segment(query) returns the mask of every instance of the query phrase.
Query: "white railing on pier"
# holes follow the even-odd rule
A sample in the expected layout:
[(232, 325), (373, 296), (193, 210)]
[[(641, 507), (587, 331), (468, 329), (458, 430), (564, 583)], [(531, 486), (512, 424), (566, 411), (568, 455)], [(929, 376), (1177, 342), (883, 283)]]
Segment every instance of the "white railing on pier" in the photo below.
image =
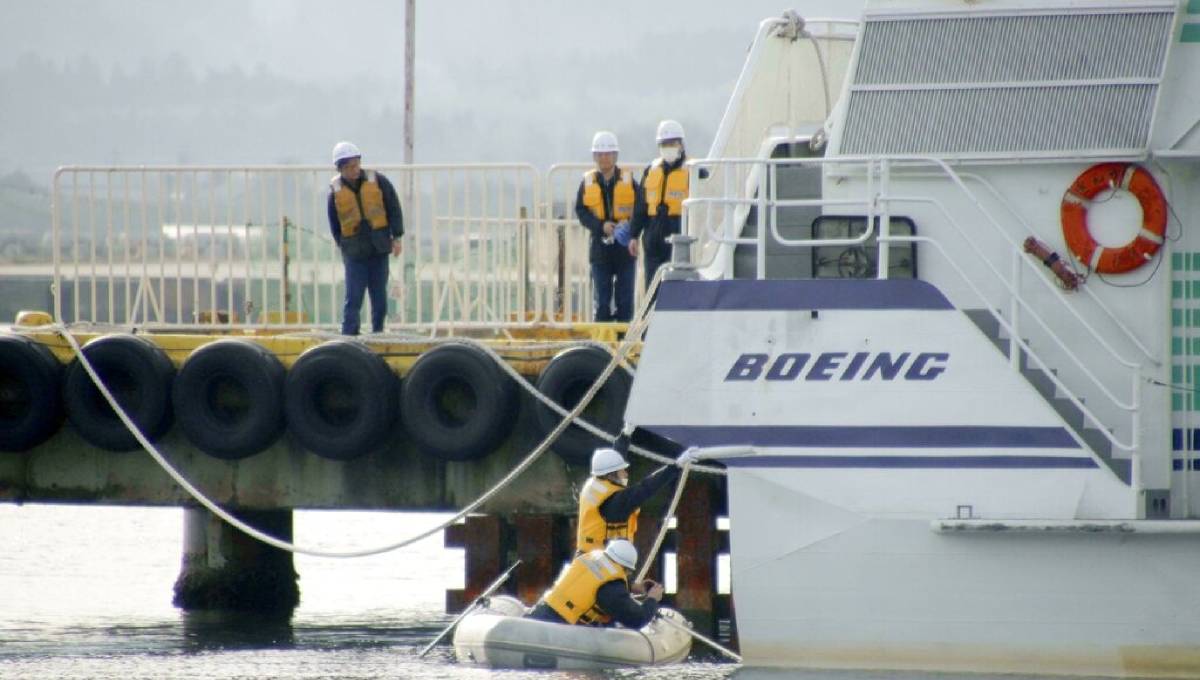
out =
[[(555, 230), (563, 235), (563, 267), (566, 280), (576, 283), (564, 288), (561, 302), (564, 315), (573, 318), (592, 319), (594, 314), (590, 274), (590, 266), (588, 261), (590, 236), (580, 224), (576, 216), (576, 197), (583, 173), (594, 168), (590, 163), (559, 163), (551, 166), (546, 174), (544, 195), (546, 199), (541, 216), (546, 230)], [(639, 253), (636, 275), (634, 309), (640, 303), (645, 287), (644, 274), (640, 265), (641, 257)], [(641, 181), (642, 173), (648, 162), (628, 162), (620, 160), (617, 167), (633, 173), (636, 180)]]
[[(65, 322), (144, 326), (255, 327), (336, 327), (342, 315), (343, 265), (331, 235), (326, 204), (333, 170), (324, 166), (142, 166), (134, 167), (63, 167), (55, 173), (53, 185), (53, 294), (56, 318)], [(390, 179), (402, 199), (405, 227), (403, 254), (391, 260), (389, 325), (427, 329), (590, 320), (590, 305), (559, 305), (563, 290), (572, 291), (571, 300), (590, 300), (585, 241), (582, 266), (559, 267), (563, 252), (573, 263), (579, 244), (563, 244), (556, 221), (544, 218), (543, 177), (529, 164), (373, 166)], [(574, 221), (573, 211), (559, 222)]]

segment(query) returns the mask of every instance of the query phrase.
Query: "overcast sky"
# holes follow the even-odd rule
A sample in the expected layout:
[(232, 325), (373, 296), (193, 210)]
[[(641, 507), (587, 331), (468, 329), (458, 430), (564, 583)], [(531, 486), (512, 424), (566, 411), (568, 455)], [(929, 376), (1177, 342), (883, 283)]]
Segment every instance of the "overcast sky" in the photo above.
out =
[[(0, 121), (0, 173), (24, 167), (36, 178), (58, 165), (78, 163), (217, 163), (326, 162), (329, 149), (340, 138), (354, 139), (377, 162), (402, 159), (403, 0), (340, 2), (322, 0), (39, 0), (6, 3), (0, 29)], [(655, 124), (661, 117), (676, 117), (689, 126), (689, 148), (706, 150), (759, 21), (787, 9), (776, 0), (737, 0), (581, 3), (558, 0), (419, 0), (417, 12), (417, 162), (505, 160), (543, 163), (587, 159), (587, 145), (595, 128), (614, 128), (631, 154), (648, 154)], [(856, 18), (862, 1), (802, 0), (791, 3), (804, 16)], [(232, 81), (250, 84), (219, 111), (203, 84), (228, 92)], [(50, 67), (71, 75), (39, 88), (48, 79), (23, 77)]]

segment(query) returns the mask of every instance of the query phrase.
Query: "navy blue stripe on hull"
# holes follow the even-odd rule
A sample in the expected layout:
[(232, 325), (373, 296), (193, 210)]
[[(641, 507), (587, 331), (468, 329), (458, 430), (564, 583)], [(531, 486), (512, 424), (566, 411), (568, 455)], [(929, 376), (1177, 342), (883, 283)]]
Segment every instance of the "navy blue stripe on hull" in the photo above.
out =
[(1172, 428), (1172, 451), (1200, 451), (1200, 429), (1193, 428), (1185, 430), (1181, 428)]
[(728, 467), (749, 468), (846, 468), (923, 469), (1085, 469), (1098, 467), (1091, 458), (1062, 456), (831, 456), (825, 455), (803, 456), (784, 456), (764, 455), (755, 457), (731, 458), (723, 461)]
[(881, 280), (819, 279), (815, 280), (768, 280), (664, 281), (660, 287), (655, 311), (773, 311), (844, 310), (949, 310), (954, 308), (941, 292), (925, 281), (908, 279)]
[(706, 446), (745, 445), (769, 447), (870, 448), (1013, 448), (1080, 449), (1078, 442), (1063, 427), (952, 426), (693, 426), (643, 425), (646, 429), (684, 445)]

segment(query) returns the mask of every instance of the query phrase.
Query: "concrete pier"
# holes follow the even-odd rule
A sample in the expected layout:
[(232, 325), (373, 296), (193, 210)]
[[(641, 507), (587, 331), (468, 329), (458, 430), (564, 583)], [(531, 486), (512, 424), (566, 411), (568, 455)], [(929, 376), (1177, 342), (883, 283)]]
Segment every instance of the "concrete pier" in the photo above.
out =
[[(180, 574), (174, 586), (173, 605), (185, 610), (218, 610), (264, 612), (291, 612), (299, 602), (299, 589), (292, 554), (269, 546), (241, 532), (203, 508), (189, 507), (184, 511), (184, 547)], [(234, 513), (238, 518), (278, 539), (291, 542), (293, 535), (292, 511), (287, 509), (273, 510), (239, 511)]]

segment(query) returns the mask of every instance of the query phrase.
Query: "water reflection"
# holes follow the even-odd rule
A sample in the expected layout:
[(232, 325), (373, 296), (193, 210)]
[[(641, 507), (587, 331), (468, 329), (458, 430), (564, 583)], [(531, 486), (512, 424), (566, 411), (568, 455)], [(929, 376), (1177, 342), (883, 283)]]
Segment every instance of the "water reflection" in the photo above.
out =
[(293, 648), (296, 643), (291, 613), (268, 614), (224, 611), (192, 611), (181, 612), (182, 634), (182, 646), (187, 651), (201, 651), (270, 648)]

